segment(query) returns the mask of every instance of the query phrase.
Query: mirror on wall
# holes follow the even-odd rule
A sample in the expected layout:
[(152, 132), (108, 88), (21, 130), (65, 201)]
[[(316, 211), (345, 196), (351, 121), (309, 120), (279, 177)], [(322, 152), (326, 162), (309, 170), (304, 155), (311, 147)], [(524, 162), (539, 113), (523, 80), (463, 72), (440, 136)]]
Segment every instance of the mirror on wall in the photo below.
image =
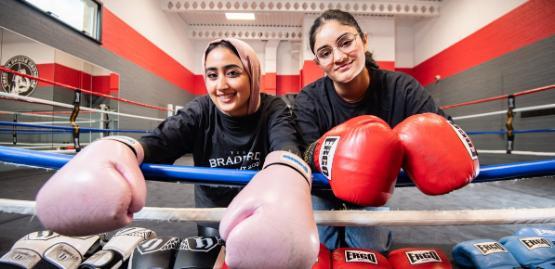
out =
[[(118, 111), (118, 102), (106, 96), (119, 96), (119, 75), (112, 71), (4, 28), (0, 28), (0, 63), (3, 69), (0, 74), (0, 145), (63, 152), (75, 152), (75, 147), (82, 146), (118, 128), (118, 116), (110, 113)], [(37, 76), (40, 80), (32, 79)], [(10, 69), (18, 73), (12, 73)]]

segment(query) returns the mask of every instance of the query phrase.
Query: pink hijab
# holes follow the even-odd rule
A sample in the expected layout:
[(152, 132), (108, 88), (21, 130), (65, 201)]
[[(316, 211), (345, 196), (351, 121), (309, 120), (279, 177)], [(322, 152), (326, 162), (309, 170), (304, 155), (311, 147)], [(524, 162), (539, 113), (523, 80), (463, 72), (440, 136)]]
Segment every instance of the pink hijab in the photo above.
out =
[[(255, 52), (250, 45), (245, 42), (238, 39), (232, 38), (227, 38), (223, 39), (219, 39), (209, 42), (208, 47), (212, 44), (217, 43), (222, 41), (226, 41), (230, 43), (236, 49), (239, 54), (239, 57), (243, 65), (243, 67), (249, 77), (250, 83), (250, 96), (248, 102), (247, 115), (255, 113), (257, 111), (260, 99), (260, 91), (261, 69), (259, 60)], [(204, 56), (202, 60), (203, 69), (207, 69), (206, 68), (205, 62), (207, 54), (207, 50), (205, 50)]]

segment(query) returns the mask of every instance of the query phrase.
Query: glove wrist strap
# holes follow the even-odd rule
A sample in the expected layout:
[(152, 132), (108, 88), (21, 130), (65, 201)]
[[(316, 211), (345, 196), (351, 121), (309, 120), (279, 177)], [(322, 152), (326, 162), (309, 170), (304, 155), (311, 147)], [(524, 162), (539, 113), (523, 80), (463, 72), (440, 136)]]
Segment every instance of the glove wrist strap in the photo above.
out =
[(301, 158), (294, 154), (290, 152), (282, 151), (274, 151), (267, 155), (262, 169), (265, 169), (270, 166), (275, 165), (281, 165), (286, 166), (291, 168), (300, 174), (305, 180), (310, 188), (312, 182), (311, 171), (309, 167)]
[(314, 156), (315, 152), (315, 149), (317, 145), (318, 140), (310, 144), (304, 153), (303, 157), (305, 162), (309, 165), (312, 170), (314, 171), (318, 170), (315, 166)]
[(108, 136), (100, 139), (101, 140), (110, 140), (117, 141), (124, 144), (129, 147), (137, 158), (138, 163), (140, 164), (143, 162), (144, 158), (144, 151), (142, 147), (139, 142), (135, 139), (130, 137), (124, 136)]

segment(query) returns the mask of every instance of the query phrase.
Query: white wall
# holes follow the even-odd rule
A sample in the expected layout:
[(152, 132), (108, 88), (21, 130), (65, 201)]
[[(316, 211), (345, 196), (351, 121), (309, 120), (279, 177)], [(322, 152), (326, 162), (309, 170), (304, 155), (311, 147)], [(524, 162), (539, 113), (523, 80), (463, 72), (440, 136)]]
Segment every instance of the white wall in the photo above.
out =
[[(411, 68), (440, 52), (495, 20), (525, 2), (527, 0), (489, 0), (485, 1), (467, 0), (443, 0), (441, 6), (440, 16), (432, 18), (411, 19), (361, 16), (356, 17), (363, 31), (369, 33), (369, 47), (377, 61), (395, 61), (396, 67)], [(186, 33), (186, 23), (175, 13), (166, 13), (161, 10), (159, 1), (153, 0), (137, 0), (132, 2), (120, 0), (104, 0), (105, 6), (132, 27), (195, 74), (202, 74), (201, 60), (202, 54), (209, 40), (188, 40)], [(306, 14), (303, 20), (303, 42), (281, 41), (278, 47), (277, 74), (297, 74), (304, 61), (313, 59), (308, 42), (308, 31), (317, 15), (313, 14)], [(255, 40), (245, 40), (255, 49), (264, 69), (264, 51), (265, 41)], [(292, 54), (291, 50), (299, 53)]]
[(372, 52), (376, 61), (395, 61), (395, 22), (394, 18), (386, 18), (364, 17), (356, 17), (357, 21), (361, 27), (362, 31), (368, 34), (369, 51)]
[(277, 74), (282, 75), (298, 75), (301, 68), (299, 59), (302, 54), (301, 46), (301, 42), (297, 41), (281, 41), (278, 47), (277, 54)]
[(395, 50), (395, 68), (412, 68), (414, 65), (414, 24), (417, 19), (411, 18), (413, 19), (407, 18), (409, 19), (400, 19), (396, 21)]
[(447, 48), (478, 30), (507, 13), (513, 9), (526, 2), (526, 0), (486, 0), (482, 1), (472, 0), (443, 0), (441, 4), (440, 16), (420, 21), (414, 25), (414, 65), (417, 65)]
[(186, 31), (187, 24), (181, 19), (177, 13), (165, 12), (162, 11), (160, 1), (156, 0), (136, 0), (132, 1), (122, 0), (104, 0), (103, 3), (109, 10), (150, 41), (188, 69), (191, 70), (196, 55), (191, 53), (194, 49), (191, 41), (187, 38)]

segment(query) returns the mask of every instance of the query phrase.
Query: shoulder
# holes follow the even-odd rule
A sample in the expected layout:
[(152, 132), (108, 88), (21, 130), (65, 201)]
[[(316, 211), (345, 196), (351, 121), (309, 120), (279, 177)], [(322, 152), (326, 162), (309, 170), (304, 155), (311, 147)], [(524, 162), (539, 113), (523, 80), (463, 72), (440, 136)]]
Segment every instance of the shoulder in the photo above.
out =
[(413, 87), (416, 85), (420, 86), (420, 84), (415, 78), (408, 74), (401, 72), (393, 71), (378, 69), (379, 70), (374, 70), (374, 73), (377, 77), (382, 79), (385, 83), (389, 84), (393, 84), (397, 87), (409, 86)]
[(203, 95), (205, 96), (200, 96), (196, 97), (187, 103), (186, 103), (184, 107), (178, 111), (176, 116), (178, 116), (182, 119), (189, 121), (196, 121), (202, 118), (205, 118), (205, 115), (208, 115), (214, 106), (208, 95)]
[(406, 73), (402, 72), (379, 69), (375, 69), (377, 70), (374, 70), (374, 74), (387, 80), (394, 80), (413, 81), (417, 81), (412, 76)]
[(326, 94), (326, 83), (327, 77), (323, 77), (305, 86), (298, 94), (295, 99), (295, 103), (313, 103), (318, 102), (317, 100), (325, 99), (327, 95)]
[(184, 108), (180, 110), (191, 110), (195, 112), (202, 113), (200, 112), (208, 110), (212, 103), (212, 102), (207, 94), (202, 96), (199, 96), (192, 99), (192, 100), (185, 104)]
[(274, 113), (280, 111), (281, 111), (287, 108), (287, 105), (284, 100), (280, 97), (267, 94), (263, 93), (261, 93), (261, 110), (262, 110), (264, 114), (270, 113)]
[(319, 93), (325, 89), (326, 81), (328, 78), (325, 76), (305, 86), (300, 92), (308, 95), (315, 95)]

